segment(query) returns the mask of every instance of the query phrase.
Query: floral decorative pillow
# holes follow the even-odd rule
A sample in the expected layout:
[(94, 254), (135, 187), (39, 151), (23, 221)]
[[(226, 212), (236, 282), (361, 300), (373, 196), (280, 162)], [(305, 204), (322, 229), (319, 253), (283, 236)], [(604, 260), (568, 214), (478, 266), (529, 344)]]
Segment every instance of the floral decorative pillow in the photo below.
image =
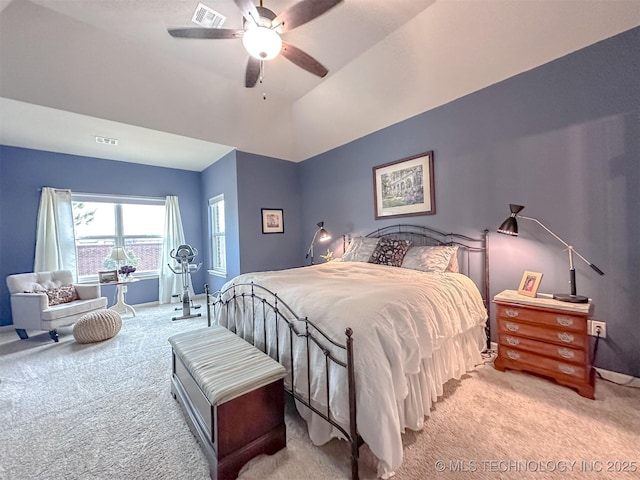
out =
[(411, 246), (411, 242), (406, 240), (386, 239), (384, 238), (379, 240), (368, 262), (384, 265), (400, 267), (407, 252)]
[[(417, 246), (409, 249), (402, 263), (402, 267), (422, 271), (443, 273), (447, 271), (455, 271), (457, 268), (457, 246)], [(453, 257), (455, 257), (455, 265), (451, 265)]]
[(351, 261), (368, 262), (379, 240), (378, 238), (358, 237), (354, 237), (351, 241), (342, 257), (342, 261)]
[(71, 302), (78, 299), (77, 291), (73, 285), (64, 285), (60, 287), (47, 290), (46, 293), (48, 297), (48, 302), (50, 306), (67, 303)]

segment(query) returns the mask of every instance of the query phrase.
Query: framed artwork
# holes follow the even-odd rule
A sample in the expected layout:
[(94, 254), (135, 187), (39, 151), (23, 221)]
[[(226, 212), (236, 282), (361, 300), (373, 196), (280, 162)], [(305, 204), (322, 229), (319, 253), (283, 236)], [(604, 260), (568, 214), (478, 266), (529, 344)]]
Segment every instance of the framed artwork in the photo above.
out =
[(283, 213), (283, 209), (269, 209), (261, 208), (262, 220), (262, 234), (280, 233), (284, 233)]
[(536, 297), (537, 291), (541, 281), (543, 274), (536, 272), (525, 271), (523, 275), (518, 289), (518, 294), (524, 295), (532, 297)]
[(434, 185), (433, 150), (421, 154), (373, 167), (373, 174), (375, 219), (435, 214), (435, 194)]
[(116, 270), (113, 270), (109, 271), (102, 271), (98, 272), (99, 279), (99, 283), (108, 283), (117, 282), (118, 280), (118, 271)]

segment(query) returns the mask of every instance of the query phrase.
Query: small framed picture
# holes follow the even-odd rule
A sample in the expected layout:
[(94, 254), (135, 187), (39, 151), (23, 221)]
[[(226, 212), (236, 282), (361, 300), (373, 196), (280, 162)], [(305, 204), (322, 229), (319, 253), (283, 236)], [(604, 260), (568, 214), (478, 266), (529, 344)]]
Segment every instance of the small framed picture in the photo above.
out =
[(99, 283), (110, 283), (117, 282), (118, 280), (118, 272), (117, 270), (114, 270), (110, 271), (102, 271), (98, 272), (99, 279)]
[(536, 272), (525, 271), (523, 275), (518, 289), (518, 293), (525, 296), (536, 297), (537, 291), (541, 281), (543, 274)]
[(280, 233), (284, 233), (283, 209), (271, 209), (261, 208), (262, 220), (262, 234)]

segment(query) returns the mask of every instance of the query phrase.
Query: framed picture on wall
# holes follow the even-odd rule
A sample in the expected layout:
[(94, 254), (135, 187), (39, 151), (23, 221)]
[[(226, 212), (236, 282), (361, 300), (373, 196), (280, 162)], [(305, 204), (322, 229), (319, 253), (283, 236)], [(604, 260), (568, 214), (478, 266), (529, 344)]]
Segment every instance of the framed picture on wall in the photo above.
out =
[(537, 291), (539, 287), (543, 274), (536, 272), (525, 271), (522, 277), (518, 290), (519, 294), (532, 297), (536, 297)]
[(262, 234), (280, 233), (284, 233), (283, 209), (271, 209), (261, 208), (262, 220)]
[(421, 154), (373, 167), (373, 175), (375, 219), (435, 214), (435, 192), (434, 187), (433, 150)]

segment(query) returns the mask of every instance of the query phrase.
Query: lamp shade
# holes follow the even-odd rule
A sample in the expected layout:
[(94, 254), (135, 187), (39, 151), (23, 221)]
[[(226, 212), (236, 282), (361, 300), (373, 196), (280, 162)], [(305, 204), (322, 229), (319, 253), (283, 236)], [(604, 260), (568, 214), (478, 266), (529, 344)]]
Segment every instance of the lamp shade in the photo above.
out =
[(124, 247), (113, 247), (111, 253), (110, 257), (112, 260), (119, 261), (128, 260), (129, 258), (125, 251)]
[(518, 236), (518, 226), (517, 222), (516, 217), (519, 212), (524, 209), (524, 206), (512, 204), (510, 204), (510, 208), (511, 214), (500, 226), (497, 230), (499, 234), (500, 233), (514, 236)]
[(324, 223), (323, 221), (316, 224), (319, 228), (319, 230), (317, 234), (318, 238), (318, 240), (322, 242), (327, 241), (331, 239), (331, 235), (323, 228)]
[(280, 53), (282, 46), (282, 41), (279, 35), (276, 31), (266, 27), (258, 26), (252, 26), (244, 34), (242, 39), (244, 47), (251, 56), (260, 60), (269, 60), (274, 58)]

